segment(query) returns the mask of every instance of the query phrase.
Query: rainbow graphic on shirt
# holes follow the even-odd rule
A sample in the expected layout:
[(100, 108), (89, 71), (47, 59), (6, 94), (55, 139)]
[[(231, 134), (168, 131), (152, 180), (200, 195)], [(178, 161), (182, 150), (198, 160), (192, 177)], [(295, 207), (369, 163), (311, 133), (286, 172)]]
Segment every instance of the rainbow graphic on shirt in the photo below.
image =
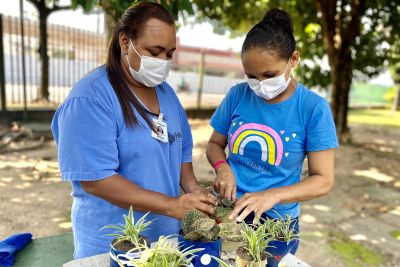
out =
[(259, 124), (253, 123), (248, 123), (240, 126), (234, 133), (231, 137), (229, 147), (231, 153), (235, 154), (244, 155), (245, 148), (248, 143), (253, 142), (257, 142), (260, 146), (262, 154), (261, 155), (261, 161), (267, 162), (271, 165), (279, 166), (281, 162), (283, 153), (283, 146), (282, 141), (279, 135), (271, 128), (267, 126)]

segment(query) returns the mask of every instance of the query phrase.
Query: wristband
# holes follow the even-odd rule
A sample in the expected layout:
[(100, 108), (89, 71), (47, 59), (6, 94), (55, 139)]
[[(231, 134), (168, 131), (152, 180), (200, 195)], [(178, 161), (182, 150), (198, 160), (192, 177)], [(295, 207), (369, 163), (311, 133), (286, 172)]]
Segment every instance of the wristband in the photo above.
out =
[(216, 170), (221, 164), (226, 163), (228, 162), (225, 160), (220, 160), (215, 163), (213, 165), (214, 170)]

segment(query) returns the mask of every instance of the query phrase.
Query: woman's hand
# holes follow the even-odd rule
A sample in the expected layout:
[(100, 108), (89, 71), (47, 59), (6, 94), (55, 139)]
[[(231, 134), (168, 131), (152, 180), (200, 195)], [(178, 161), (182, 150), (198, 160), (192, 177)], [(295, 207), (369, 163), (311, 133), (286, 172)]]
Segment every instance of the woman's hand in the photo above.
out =
[(252, 224), (257, 224), (259, 219), (263, 213), (270, 209), (278, 203), (279, 203), (279, 199), (276, 193), (272, 190), (268, 190), (260, 192), (252, 193), (247, 193), (242, 196), (236, 203), (235, 207), (230, 216), (230, 220), (235, 220), (239, 222), (243, 221), (251, 212), (255, 212), (255, 217)]
[(173, 199), (173, 203), (171, 206), (171, 213), (170, 211), (171, 216), (177, 219), (181, 220), (183, 217), (185, 212), (189, 210), (196, 209), (200, 211), (209, 215), (213, 215), (215, 212), (215, 207), (218, 203), (216, 197), (206, 191), (207, 192), (203, 192), (201, 188), (195, 190), (196, 192), (184, 194), (178, 197)]
[(213, 184), (214, 189), (218, 194), (219, 192), (220, 197), (223, 198), (231, 200), (235, 200), (236, 198), (236, 180), (234, 175), (229, 165), (230, 164), (224, 163), (217, 168), (216, 173), (217, 171), (217, 176)]

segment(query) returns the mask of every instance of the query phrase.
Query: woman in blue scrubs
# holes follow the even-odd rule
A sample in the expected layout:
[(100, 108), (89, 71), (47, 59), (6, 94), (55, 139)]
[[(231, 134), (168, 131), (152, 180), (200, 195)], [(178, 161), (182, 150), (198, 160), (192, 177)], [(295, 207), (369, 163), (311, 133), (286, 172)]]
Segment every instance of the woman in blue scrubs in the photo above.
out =
[[(56, 111), (52, 124), (53, 133), (58, 146), (58, 154), (62, 180), (71, 182), (73, 202), (71, 214), (75, 248), (74, 257), (81, 258), (109, 251), (112, 237), (106, 236), (109, 232), (99, 230), (105, 225), (122, 223), (128, 208), (132, 205), (137, 219), (150, 210), (149, 220), (154, 220), (150, 230), (144, 233), (153, 242), (161, 235), (177, 234), (179, 229), (179, 220), (188, 209), (197, 209), (211, 215), (217, 199), (199, 187), (192, 166), (192, 136), (185, 112), (173, 90), (165, 81), (169, 71), (176, 46), (176, 35), (174, 19), (162, 6), (155, 3), (142, 2), (126, 10), (115, 29), (108, 52), (107, 63), (91, 72), (75, 84), (64, 103)], [(181, 188), (186, 194), (180, 195)]]

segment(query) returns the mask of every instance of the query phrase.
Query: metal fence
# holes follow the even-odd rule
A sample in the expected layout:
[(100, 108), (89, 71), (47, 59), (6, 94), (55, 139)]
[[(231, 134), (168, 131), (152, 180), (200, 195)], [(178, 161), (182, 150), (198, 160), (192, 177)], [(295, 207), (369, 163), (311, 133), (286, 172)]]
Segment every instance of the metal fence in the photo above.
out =
[[(38, 101), (41, 80), (40, 76), (39, 37), (38, 21), (27, 19), (23, 19), (24, 37), (21, 33), (20, 17), (2, 16), (2, 38), (4, 63), (5, 96), (7, 109), (23, 109), (26, 101), (27, 109), (42, 108), (56, 108), (66, 97), (72, 86), (87, 73), (105, 62), (107, 50), (107, 42), (105, 34), (97, 33), (60, 25), (48, 24), (49, 85), (49, 102)], [(241, 67), (239, 55), (229, 52), (180, 46), (178, 42), (177, 52), (175, 53), (173, 67), (167, 81), (174, 88), (185, 107), (204, 107), (217, 106), (231, 86), (244, 80), (236, 77), (241, 75)], [(222, 67), (216, 63), (225, 62)], [(23, 60), (26, 64), (23, 72)], [(24, 88), (24, 77), (27, 84)]]
[[(105, 59), (106, 48), (106, 39), (104, 35), (69, 27), (59, 25), (49, 24), (48, 29), (49, 80), (49, 98), (50, 102), (46, 104), (50, 107), (54, 107), (61, 103), (74, 83), (95, 67), (103, 63)], [(40, 90), (40, 60), (38, 52), (39, 46), (39, 38), (38, 21), (24, 19), (23, 23), (24, 31), (24, 36), (21, 35), (21, 29), (18, 17), (2, 16), (2, 35), (4, 67), (5, 92), (6, 104), (8, 109), (17, 109), (23, 106), (25, 95), (28, 108), (43, 107), (43, 103), (38, 100), (38, 90)], [(23, 85), (24, 77), (26, 82), (26, 89)], [(25, 65), (23, 70), (23, 56)]]

